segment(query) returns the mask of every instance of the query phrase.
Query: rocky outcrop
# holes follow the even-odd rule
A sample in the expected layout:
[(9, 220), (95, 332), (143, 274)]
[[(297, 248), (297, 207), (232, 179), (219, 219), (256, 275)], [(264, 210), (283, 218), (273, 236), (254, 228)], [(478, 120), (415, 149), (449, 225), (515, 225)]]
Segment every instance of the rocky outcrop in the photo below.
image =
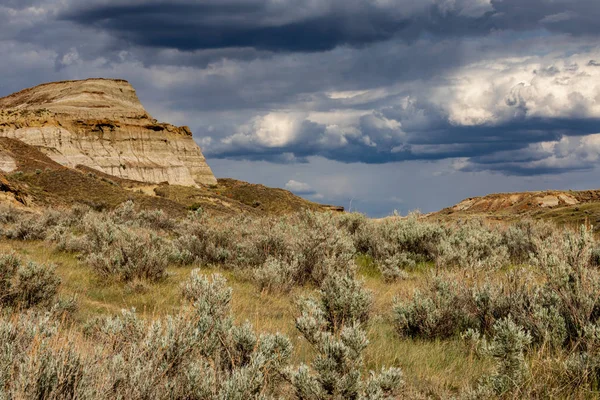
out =
[[(133, 87), (125, 80), (89, 79), (81, 81), (71, 81), (43, 84), (0, 99), (0, 136), (18, 139), (37, 148), (58, 163), (71, 168), (81, 165), (121, 178), (153, 183), (167, 182), (173, 184), (189, 186), (204, 185), (213, 185), (217, 182), (199, 147), (193, 140), (191, 131), (186, 127), (178, 127), (165, 123), (159, 123), (148, 114), (140, 102)], [(6, 171), (12, 168), (11, 161), (0, 158), (2, 169)]]

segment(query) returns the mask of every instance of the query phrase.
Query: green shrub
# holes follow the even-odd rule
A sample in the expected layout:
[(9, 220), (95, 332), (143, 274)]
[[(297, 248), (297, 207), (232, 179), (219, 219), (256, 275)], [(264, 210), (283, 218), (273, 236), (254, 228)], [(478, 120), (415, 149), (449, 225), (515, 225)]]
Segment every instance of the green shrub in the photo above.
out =
[(49, 209), (40, 215), (25, 213), (21, 213), (13, 224), (5, 229), (4, 234), (7, 237), (11, 239), (22, 240), (41, 240), (45, 239), (49, 229), (61, 223), (62, 215), (59, 211)]
[(370, 255), (379, 263), (398, 255), (402, 254), (415, 262), (432, 261), (436, 258), (438, 245), (446, 234), (446, 230), (439, 224), (432, 223), (422, 220), (418, 214), (414, 213), (405, 218), (389, 218), (382, 221), (370, 221), (358, 228), (354, 236), (356, 248), (359, 252)]
[(324, 313), (324, 317), (328, 324), (328, 329), (332, 332), (337, 332), (339, 329), (347, 324), (356, 323), (364, 324), (368, 321), (372, 305), (372, 293), (363, 288), (363, 283), (358, 281), (348, 274), (331, 274), (324, 282), (320, 290), (320, 307)]
[(392, 282), (400, 280), (407, 279), (408, 275), (405, 269), (414, 269), (416, 266), (416, 262), (406, 253), (398, 253), (379, 263), (379, 268), (385, 282)]
[(14, 291), (15, 295), (14, 300), (19, 306), (27, 308), (38, 306), (48, 306), (56, 297), (60, 283), (60, 278), (55, 274), (54, 267), (29, 262), (25, 265), (18, 268), (16, 275), (16, 281), (14, 285)]
[(551, 236), (555, 229), (551, 224), (544, 222), (529, 220), (521, 220), (510, 225), (503, 233), (503, 244), (507, 247), (510, 258), (513, 263), (518, 264), (526, 263), (537, 256), (539, 242), (544, 240)]

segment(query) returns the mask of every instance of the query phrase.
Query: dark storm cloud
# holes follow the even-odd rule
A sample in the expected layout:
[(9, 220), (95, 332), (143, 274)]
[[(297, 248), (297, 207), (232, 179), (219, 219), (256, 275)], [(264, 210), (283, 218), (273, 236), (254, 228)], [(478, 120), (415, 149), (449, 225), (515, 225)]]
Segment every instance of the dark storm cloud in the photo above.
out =
[[(236, 48), (250, 47), (270, 51), (308, 52), (329, 50), (342, 45), (361, 46), (398, 37), (411, 41), (426, 32), (442, 37), (457, 36), (477, 36), (500, 30), (516, 30), (520, 31), (541, 29), (572, 34), (598, 34), (600, 13), (596, 0), (493, 0), (487, 9), (484, 2), (474, 0), (452, 1), (402, 0), (377, 3), (365, 0), (323, 1), (320, 8), (302, 1), (277, 3), (266, 0), (236, 1), (170, 2), (158, 1), (112, 3), (91, 3), (85, 6), (75, 6), (63, 11), (62, 18), (87, 27), (92, 26), (140, 46), (186, 50)], [(311, 11), (309, 5), (316, 9)]]
[(176, 3), (168, 2), (128, 5), (105, 5), (64, 13), (63, 18), (84, 25), (94, 26), (111, 32), (138, 45), (144, 46), (188, 50), (250, 47), (274, 51), (320, 51), (329, 50), (343, 44), (359, 45), (385, 40), (407, 25), (409, 21), (392, 19), (382, 11), (365, 3), (356, 13), (347, 13), (340, 9), (324, 15), (310, 16), (296, 20), (286, 18), (285, 22), (269, 22), (267, 16), (270, 11), (265, 2), (238, 2), (220, 3)]

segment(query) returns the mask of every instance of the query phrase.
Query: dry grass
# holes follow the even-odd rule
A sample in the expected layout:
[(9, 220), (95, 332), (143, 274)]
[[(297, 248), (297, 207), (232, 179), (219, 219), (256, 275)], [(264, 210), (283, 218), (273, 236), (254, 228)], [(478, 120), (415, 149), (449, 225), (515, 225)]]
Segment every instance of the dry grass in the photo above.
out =
[[(425, 285), (427, 264), (412, 273), (410, 279), (391, 284), (384, 283), (375, 267), (366, 259), (359, 259), (359, 276), (365, 280), (365, 285), (374, 293), (373, 320), (367, 328), (370, 344), (365, 355), (365, 368), (370, 369), (379, 369), (383, 366), (395, 366), (403, 369), (408, 385), (407, 391), (413, 395), (426, 394), (447, 397), (472, 384), (491, 368), (491, 362), (472, 358), (459, 340), (441, 341), (425, 341), (400, 338), (394, 330), (389, 313), (396, 296), (408, 297), (416, 287)], [(188, 278), (193, 267), (170, 267), (167, 281), (156, 283), (136, 283), (108, 282), (99, 278), (72, 254), (53, 251), (45, 242), (0, 241), (0, 253), (14, 252), (32, 261), (55, 264), (62, 280), (60, 296), (77, 296), (79, 308), (74, 318), (77, 327), (96, 316), (118, 314), (120, 310), (134, 307), (144, 318), (153, 319), (174, 313), (182, 306), (179, 284)], [(218, 272), (224, 275), (233, 289), (232, 309), (237, 322), (250, 321), (258, 332), (282, 332), (290, 338), (294, 346), (294, 363), (309, 362), (314, 355), (308, 344), (299, 334), (294, 325), (296, 309), (294, 301), (299, 296), (308, 294), (314, 289), (309, 287), (295, 289), (289, 294), (260, 293), (254, 284), (241, 275), (217, 269), (206, 268), (202, 271), (207, 274)]]

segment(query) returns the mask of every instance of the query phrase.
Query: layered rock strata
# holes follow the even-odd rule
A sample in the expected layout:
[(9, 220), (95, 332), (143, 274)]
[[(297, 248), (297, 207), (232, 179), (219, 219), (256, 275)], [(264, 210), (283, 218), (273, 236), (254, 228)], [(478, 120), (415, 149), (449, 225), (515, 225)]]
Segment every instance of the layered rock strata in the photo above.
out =
[[(53, 160), (68, 167), (83, 165), (105, 173), (122, 178), (152, 183), (166, 182), (186, 186), (213, 185), (217, 182), (199, 147), (194, 141), (189, 127), (178, 127), (165, 123), (160, 123), (149, 115), (140, 102), (133, 87), (125, 80), (89, 79), (81, 81), (71, 81), (43, 84), (0, 99), (0, 137), (15, 138), (38, 148)], [(3, 169), (10, 168), (10, 160), (2, 160)]]

